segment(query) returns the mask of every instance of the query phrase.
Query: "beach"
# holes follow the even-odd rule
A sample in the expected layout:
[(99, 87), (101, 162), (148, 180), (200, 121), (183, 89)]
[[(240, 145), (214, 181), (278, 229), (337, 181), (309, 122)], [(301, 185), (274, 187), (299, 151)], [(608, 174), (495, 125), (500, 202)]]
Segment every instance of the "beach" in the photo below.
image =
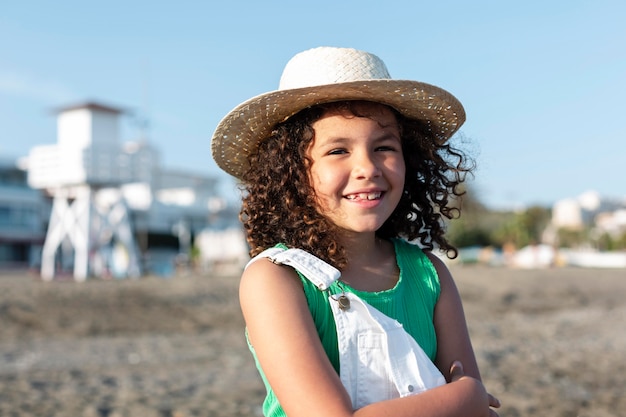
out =
[[(245, 342), (243, 322), (237, 300), (238, 273), (216, 271), (212, 273), (183, 273), (172, 278), (146, 277), (134, 280), (108, 280), (92, 279), (80, 284), (67, 279), (43, 283), (35, 274), (0, 272), (0, 416), (127, 417), (260, 416), (264, 390)], [(502, 401), (500, 416), (601, 417), (626, 416), (626, 269), (553, 268), (528, 270), (472, 265), (452, 265), (452, 271), (462, 297), (470, 331), (485, 386)]]

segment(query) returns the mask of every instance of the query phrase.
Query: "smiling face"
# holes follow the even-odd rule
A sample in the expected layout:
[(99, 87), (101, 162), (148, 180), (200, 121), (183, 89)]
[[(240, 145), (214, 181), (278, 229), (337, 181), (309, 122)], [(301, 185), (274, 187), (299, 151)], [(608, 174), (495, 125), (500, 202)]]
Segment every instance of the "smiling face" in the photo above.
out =
[(402, 196), (405, 174), (405, 167), (398, 124), (394, 114), (388, 107), (373, 103), (352, 104), (360, 116), (356, 116), (346, 109), (337, 109), (329, 111), (311, 125), (316, 133), (307, 152), (311, 162), (309, 173), (311, 184), (315, 192), (320, 213), (344, 230), (352, 232), (374, 232), (380, 228), (393, 212)]

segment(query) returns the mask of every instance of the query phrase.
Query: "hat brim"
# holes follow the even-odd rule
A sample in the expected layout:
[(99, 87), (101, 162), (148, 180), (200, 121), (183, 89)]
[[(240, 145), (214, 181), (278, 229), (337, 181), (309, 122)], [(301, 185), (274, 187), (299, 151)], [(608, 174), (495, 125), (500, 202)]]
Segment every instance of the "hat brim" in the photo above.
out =
[(362, 100), (378, 102), (392, 107), (408, 118), (422, 121), (428, 126), (434, 137), (440, 143), (445, 143), (461, 126), (465, 120), (465, 112), (462, 105), (453, 95), (438, 87), (423, 82), (390, 79), (382, 80), (357, 81), (286, 90), (278, 90), (254, 97), (237, 106), (222, 119), (214, 133), (211, 145), (213, 158), (221, 169), (237, 178), (241, 178), (248, 167), (248, 154), (257, 147), (258, 142), (270, 134), (275, 125), (304, 109), (318, 104), (348, 100)]

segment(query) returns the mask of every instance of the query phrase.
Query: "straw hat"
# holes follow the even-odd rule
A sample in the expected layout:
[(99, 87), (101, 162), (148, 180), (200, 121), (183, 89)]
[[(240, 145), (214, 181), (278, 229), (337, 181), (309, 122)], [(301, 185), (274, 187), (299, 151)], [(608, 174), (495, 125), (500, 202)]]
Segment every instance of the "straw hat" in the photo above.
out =
[(247, 157), (260, 141), (269, 135), (274, 126), (307, 107), (323, 103), (347, 100), (364, 100), (382, 103), (394, 108), (406, 117), (424, 121), (440, 144), (447, 141), (460, 127), (465, 120), (465, 112), (459, 101), (447, 91), (432, 85), (416, 81), (391, 79), (383, 60), (372, 54), (350, 48), (319, 47), (302, 52), (294, 56), (285, 66), (278, 89), (252, 98), (237, 106), (221, 120), (214, 133), (212, 140), (212, 154), (219, 167), (235, 177), (241, 178), (248, 164)]

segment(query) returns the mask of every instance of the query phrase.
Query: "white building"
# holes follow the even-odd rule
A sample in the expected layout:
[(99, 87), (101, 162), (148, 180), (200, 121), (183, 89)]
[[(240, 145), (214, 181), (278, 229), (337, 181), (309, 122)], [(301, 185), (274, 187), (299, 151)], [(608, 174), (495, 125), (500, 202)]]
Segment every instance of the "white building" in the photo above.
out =
[(170, 265), (177, 254), (188, 254), (193, 237), (210, 226), (236, 223), (236, 211), (217, 195), (217, 179), (196, 173), (166, 170), (161, 167), (158, 152), (146, 140), (122, 143), (119, 136), (119, 117), (124, 114), (122, 110), (97, 103), (85, 103), (80, 105), (63, 108), (58, 111), (56, 144), (37, 146), (31, 149), (27, 160), (29, 186), (42, 191), (53, 203), (42, 256), (42, 278), (51, 280), (58, 272), (73, 269), (73, 276), (80, 281), (90, 276), (110, 275), (123, 277), (139, 275), (145, 267), (153, 267), (163, 259)]
[(617, 228), (620, 223), (623, 216), (619, 214), (626, 209), (626, 199), (622, 201), (612, 200), (601, 197), (596, 191), (588, 191), (575, 198), (564, 199), (556, 202), (553, 207), (551, 224), (555, 229), (566, 228), (582, 230), (586, 227), (598, 227)]
[(558, 244), (557, 239), (558, 230), (565, 229), (583, 232), (587, 232), (592, 239), (597, 239), (606, 235), (619, 240), (626, 232), (626, 199), (610, 199), (601, 197), (597, 192), (589, 191), (577, 197), (559, 201), (553, 206), (551, 222), (544, 234), (544, 242), (553, 245)]
[(39, 253), (45, 237), (45, 227), (49, 214), (49, 206), (41, 194), (28, 186), (25, 171), (19, 168), (15, 161), (7, 159), (0, 159), (0, 269), (23, 268), (38, 264)]
[(612, 212), (599, 213), (596, 217), (595, 226), (601, 233), (605, 233), (614, 237), (618, 237), (622, 234), (626, 233), (626, 207)]
[(552, 221), (551, 219), (552, 226), (557, 229), (564, 228), (580, 230), (584, 226), (581, 206), (576, 199), (571, 198), (558, 201), (554, 204), (552, 212)]

